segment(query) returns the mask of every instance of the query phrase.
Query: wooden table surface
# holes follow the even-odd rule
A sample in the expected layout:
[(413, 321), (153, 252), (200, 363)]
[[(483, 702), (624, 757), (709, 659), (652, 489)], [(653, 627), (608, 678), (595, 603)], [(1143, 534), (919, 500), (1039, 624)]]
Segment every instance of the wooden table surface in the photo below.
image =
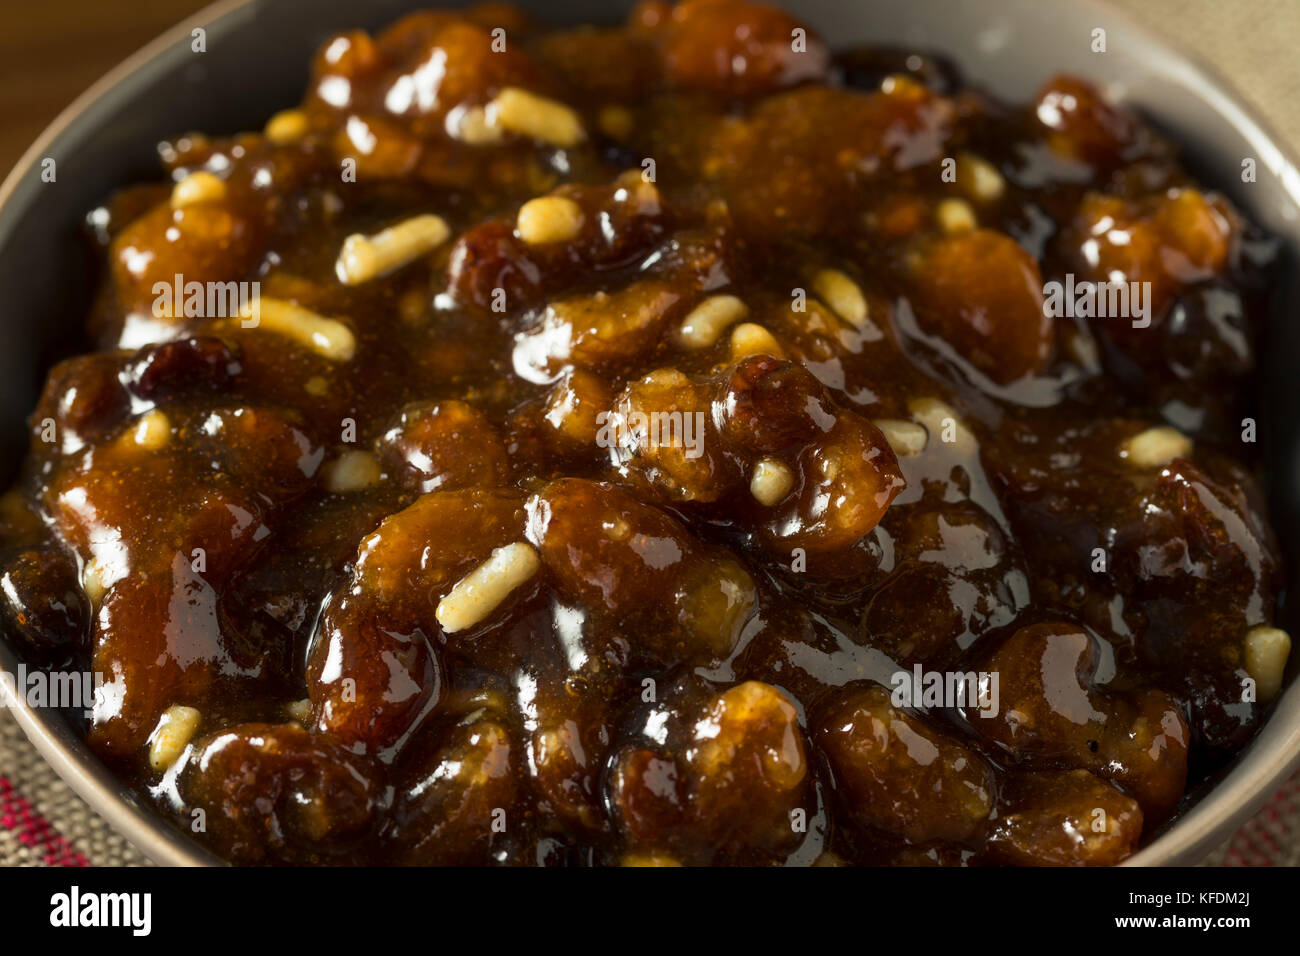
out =
[(206, 5), (207, 0), (0, 0), (0, 178), (6, 175), (24, 151), (58, 112), (112, 67), (166, 29)]

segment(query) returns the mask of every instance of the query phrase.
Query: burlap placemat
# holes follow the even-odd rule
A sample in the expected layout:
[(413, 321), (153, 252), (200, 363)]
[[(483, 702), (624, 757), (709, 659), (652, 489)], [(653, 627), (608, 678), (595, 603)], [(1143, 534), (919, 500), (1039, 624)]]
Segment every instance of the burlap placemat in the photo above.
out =
[(52, 770), (26, 738), (11, 714), (0, 707), (0, 866), (131, 866), (148, 865), (146, 858), (87, 806)]
[[(1300, 58), (1293, 52), (1300, 35), (1300, 3), (1295, 0), (1253, 0), (1251, 4), (1223, 3), (1218, 0), (1115, 0), (1115, 5), (1181, 42), (1229, 79), (1261, 111), (1292, 144), (1300, 143)], [(0, 865), (79, 866), (149, 865), (147, 859), (86, 806), (53, 772), (23, 736), (12, 716), (0, 709)], [(1297, 774), (1278, 791), (1259, 814), (1206, 859), (1207, 866), (1300, 865), (1300, 778)]]

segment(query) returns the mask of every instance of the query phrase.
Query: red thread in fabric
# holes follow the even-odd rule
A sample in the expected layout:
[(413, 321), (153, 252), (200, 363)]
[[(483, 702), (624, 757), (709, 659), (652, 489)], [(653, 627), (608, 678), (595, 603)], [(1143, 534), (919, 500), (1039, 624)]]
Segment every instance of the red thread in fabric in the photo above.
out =
[(1233, 838), (1223, 860), (1223, 866), (1275, 866), (1296, 839), (1295, 821), (1300, 801), (1300, 773), (1286, 782), (1255, 817), (1241, 828)]
[(20, 843), (43, 852), (43, 862), (49, 866), (89, 866), (88, 860), (65, 839), (16, 792), (7, 777), (0, 777), (0, 827), (15, 832)]

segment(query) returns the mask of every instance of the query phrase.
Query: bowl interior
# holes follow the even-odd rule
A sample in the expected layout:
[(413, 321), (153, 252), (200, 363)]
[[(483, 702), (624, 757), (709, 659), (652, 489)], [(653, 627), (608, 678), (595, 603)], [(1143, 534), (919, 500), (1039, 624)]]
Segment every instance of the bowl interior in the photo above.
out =
[[(9, 480), (26, 442), (25, 424), (49, 361), (73, 350), (95, 285), (97, 271), (79, 231), (84, 214), (124, 183), (159, 178), (156, 142), (189, 129), (225, 133), (260, 127), (270, 114), (301, 99), (310, 55), (329, 33), (353, 27), (377, 28), (420, 6), (462, 4), (388, 0), (226, 0), (202, 12), (134, 56), (67, 111), (22, 159), (0, 192), (0, 314), (7, 345), (0, 356), (0, 479)], [(1300, 357), (1300, 327), (1288, 320), (1300, 304), (1300, 176), (1284, 148), (1227, 87), (1188, 57), (1095, 0), (1007, 4), (1001, 0), (800, 0), (796, 13), (839, 47), (859, 43), (908, 44), (945, 53), (957, 61), (972, 81), (1011, 101), (1026, 101), (1054, 72), (1069, 71), (1097, 81), (1185, 144), (1185, 157), (1193, 170), (1282, 240), (1283, 249), (1258, 391), (1275, 527), (1287, 553), (1287, 592), (1296, 593), (1300, 535), (1300, 389), (1291, 388), (1289, 363)], [(1263, 800), (1300, 755), (1300, 697), (1292, 655), (1289, 688), (1259, 737), (1214, 782), (1191, 795), (1184, 814), (1129, 862), (1192, 863)], [(157, 862), (212, 863), (212, 858), (166, 825), (101, 767), (57, 712), (33, 711), (14, 701), (18, 718), (53, 765), (104, 815)], [(610, 22), (623, 18), (631, 0), (516, 0), (544, 23)], [(1257, 182), (1242, 183), (1240, 165), (1247, 156), (1258, 162)], [(1107, 30), (1107, 51), (1094, 54), (1091, 41), (1094, 28)], [(43, 183), (39, 171), (44, 158), (56, 161), (56, 181)], [(204, 27), (207, 52), (192, 51), (190, 30)], [(12, 669), (17, 662), (0, 640), (0, 666)], [(1281, 623), (1297, 632), (1288, 610)]]

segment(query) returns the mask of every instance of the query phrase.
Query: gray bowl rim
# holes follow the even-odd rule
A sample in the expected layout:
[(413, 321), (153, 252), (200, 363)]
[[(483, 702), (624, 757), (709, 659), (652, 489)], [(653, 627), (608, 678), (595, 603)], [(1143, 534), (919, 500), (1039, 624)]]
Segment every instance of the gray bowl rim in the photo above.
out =
[[(1196, 864), (1231, 832), (1251, 817), (1287, 777), (1300, 768), (1300, 681), (1292, 679), (1259, 733), (1234, 761), (1225, 775), (1121, 866), (1172, 866)], [(57, 711), (32, 708), (0, 681), (0, 704), (8, 709), (33, 744), (59, 776), (106, 821), (153, 862), (165, 866), (221, 866), (229, 864), (174, 827), (140, 799), (103, 765)], [(112, 69), (61, 111), (20, 158), (0, 187), (0, 246), (5, 241), (6, 225), (17, 218), (14, 208), (23, 198), (22, 188), (53, 148), (97, 127), (113, 115), (114, 103), (147, 80), (162, 57), (198, 25), (211, 32), (231, 28), (239, 16), (259, 0), (218, 0), (170, 28)], [(1194, 53), (1101, 0), (1071, 0), (1076, 7), (1087, 7), (1115, 21), (1165, 56), (1182, 63), (1193, 91), (1263, 155), (1278, 156), (1289, 175), (1282, 176), (1282, 188), (1300, 207), (1300, 167), (1290, 147), (1225, 78)], [(13, 673), (19, 660), (0, 634), (0, 668)], [(1300, 246), (1299, 225), (1289, 235)]]

